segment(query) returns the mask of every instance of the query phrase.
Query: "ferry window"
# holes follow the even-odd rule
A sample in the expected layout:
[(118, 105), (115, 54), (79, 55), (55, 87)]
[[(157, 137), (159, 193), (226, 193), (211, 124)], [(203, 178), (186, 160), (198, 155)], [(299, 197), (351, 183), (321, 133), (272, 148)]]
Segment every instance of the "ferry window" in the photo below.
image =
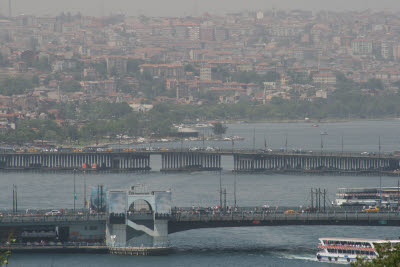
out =
[(91, 226), (90, 225), (89, 230), (97, 230), (97, 226)]

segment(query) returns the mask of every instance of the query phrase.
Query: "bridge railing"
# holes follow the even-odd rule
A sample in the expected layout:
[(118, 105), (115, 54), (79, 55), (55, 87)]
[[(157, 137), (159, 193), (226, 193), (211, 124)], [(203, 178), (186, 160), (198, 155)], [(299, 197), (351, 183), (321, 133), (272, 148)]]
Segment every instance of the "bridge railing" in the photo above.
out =
[(287, 214), (275, 212), (244, 212), (222, 213), (209, 213), (205, 214), (197, 213), (180, 213), (174, 214), (170, 219), (174, 221), (198, 221), (196, 222), (205, 221), (203, 222), (212, 221), (261, 221), (265, 220), (284, 221), (331, 221), (333, 220), (338, 221), (357, 220), (355, 221), (384, 220), (396, 220), (400, 221), (400, 212), (393, 212), (389, 211), (385, 212), (335, 212), (326, 212), (324, 213), (320, 212), (312, 213), (308, 212), (300, 213), (296, 212), (293, 214)]
[(72, 222), (82, 221), (80, 222), (89, 221), (106, 221), (106, 215), (102, 214), (85, 214), (79, 215), (75, 214), (71, 215), (36, 215), (38, 214), (30, 215), (32, 214), (24, 215), (20, 215), (16, 215), (0, 216), (0, 224), (5, 223), (24, 223), (47, 222), (69, 222), (74, 221)]
[(106, 247), (105, 243), (99, 242), (49, 242), (41, 243), (37, 242), (15, 243), (10, 244), (6, 242), (7, 243), (0, 243), (0, 250), (19, 248), (91, 248), (99, 248)]

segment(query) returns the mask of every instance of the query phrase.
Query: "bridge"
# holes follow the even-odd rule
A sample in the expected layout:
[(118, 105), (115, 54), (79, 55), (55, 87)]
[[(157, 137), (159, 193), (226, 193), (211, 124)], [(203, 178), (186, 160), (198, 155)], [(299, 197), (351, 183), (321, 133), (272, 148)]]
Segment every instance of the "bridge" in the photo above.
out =
[(110, 149), (106, 151), (82, 151), (74, 152), (73, 150), (52, 152), (6, 152), (0, 153), (0, 169), (22, 170), (29, 169), (56, 170), (74, 170), (78, 169), (93, 170), (117, 170), (122, 171), (127, 170), (146, 171), (151, 169), (151, 155), (161, 155), (161, 171), (218, 171), (222, 169), (222, 156), (232, 157), (233, 161), (234, 171), (239, 173), (248, 172), (284, 172), (307, 173), (324, 173), (328, 172), (345, 173), (372, 173), (397, 174), (400, 164), (400, 156), (391, 154), (322, 152), (304, 152), (298, 153), (281, 151), (223, 150), (205, 151), (207, 150), (193, 151), (181, 149), (165, 149), (154, 151), (137, 151), (133, 149)]
[(183, 231), (194, 229), (205, 228), (231, 227), (270, 226), (301, 225), (307, 225), (311, 226), (320, 225), (342, 225), (365, 226), (400, 226), (400, 216), (399, 212), (386, 212), (376, 213), (339, 211), (323, 212), (316, 212), (312, 213), (308, 212), (301, 213), (301, 211), (293, 214), (284, 214), (283, 212), (267, 211), (259, 212), (238, 212), (214, 214), (176, 214), (172, 216), (169, 222), (169, 233), (173, 233)]
[[(3, 212), (0, 217), (0, 250), (7, 248), (22, 251), (73, 251), (103, 253), (111, 253), (129, 255), (147, 255), (165, 253), (169, 245), (168, 238), (169, 234), (193, 229), (227, 227), (284, 226), (306, 225), (311, 226), (321, 225), (384, 226), (400, 226), (400, 212), (396, 210), (382, 210), (378, 212), (365, 212), (360, 209), (348, 210), (344, 208), (329, 208), (317, 210), (311, 209), (302, 210), (298, 208), (288, 207), (268, 208), (264, 206), (254, 207), (195, 208), (171, 207), (171, 191), (140, 192), (133, 187), (129, 189), (115, 190), (109, 190), (105, 200), (108, 204), (106, 212), (90, 212), (86, 210), (62, 212), (56, 215), (50, 215), (47, 211), (19, 212)], [(17, 241), (14, 245), (7, 245), (8, 236), (10, 232)], [(286, 212), (288, 208), (292, 212)]]

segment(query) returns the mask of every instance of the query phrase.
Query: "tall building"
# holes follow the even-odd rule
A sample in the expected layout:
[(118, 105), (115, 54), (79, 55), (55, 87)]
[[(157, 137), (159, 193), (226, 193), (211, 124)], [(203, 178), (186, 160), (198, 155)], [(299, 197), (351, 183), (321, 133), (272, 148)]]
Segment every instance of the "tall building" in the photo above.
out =
[(126, 74), (127, 70), (127, 58), (120, 56), (108, 56), (106, 59), (107, 69), (107, 73), (109, 74), (113, 74), (113, 73), (121, 75), (122, 74)]
[(224, 41), (229, 39), (229, 33), (227, 29), (223, 27), (216, 27), (215, 30), (215, 40), (218, 41)]
[(139, 66), (140, 68), (141, 73), (148, 72), (150, 75), (155, 76), (162, 78), (169, 79), (175, 79), (180, 80), (184, 78), (184, 66), (181, 64), (144, 64)]
[(354, 55), (371, 55), (373, 51), (373, 45), (372, 41), (366, 39), (362, 39), (360, 38), (352, 41), (351, 45), (352, 47), (352, 51)]
[(207, 65), (203, 65), (205, 66), (201, 66), (200, 71), (200, 80), (205, 81), (211, 81), (212, 79), (212, 75), (211, 66)]
[(186, 26), (184, 25), (175, 25), (175, 37), (179, 39), (186, 39), (188, 36), (188, 30)]
[(382, 42), (381, 45), (381, 54), (382, 58), (388, 60), (392, 58), (392, 53), (393, 51), (392, 44), (388, 42)]
[(189, 27), (188, 28), (188, 35), (189, 39), (194, 41), (199, 40), (200, 40), (200, 30), (199, 26), (191, 26)]
[(215, 40), (214, 33), (214, 28), (212, 27), (203, 27), (201, 28), (200, 29), (200, 40), (205, 41), (211, 41)]
[(395, 61), (399, 61), (400, 59), (400, 44), (395, 44), (397, 45), (393, 45), (393, 51), (392, 49), (393, 58)]

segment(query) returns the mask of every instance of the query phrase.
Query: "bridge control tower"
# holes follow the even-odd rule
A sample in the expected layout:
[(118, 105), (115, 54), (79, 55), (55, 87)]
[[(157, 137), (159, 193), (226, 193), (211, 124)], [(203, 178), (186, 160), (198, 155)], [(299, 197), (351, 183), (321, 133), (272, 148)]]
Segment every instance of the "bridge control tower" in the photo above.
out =
[(168, 224), (171, 214), (171, 191), (158, 191), (146, 192), (140, 187), (133, 186), (128, 190), (108, 190), (107, 195), (108, 204), (107, 211), (106, 234), (106, 244), (110, 247), (168, 247)]

